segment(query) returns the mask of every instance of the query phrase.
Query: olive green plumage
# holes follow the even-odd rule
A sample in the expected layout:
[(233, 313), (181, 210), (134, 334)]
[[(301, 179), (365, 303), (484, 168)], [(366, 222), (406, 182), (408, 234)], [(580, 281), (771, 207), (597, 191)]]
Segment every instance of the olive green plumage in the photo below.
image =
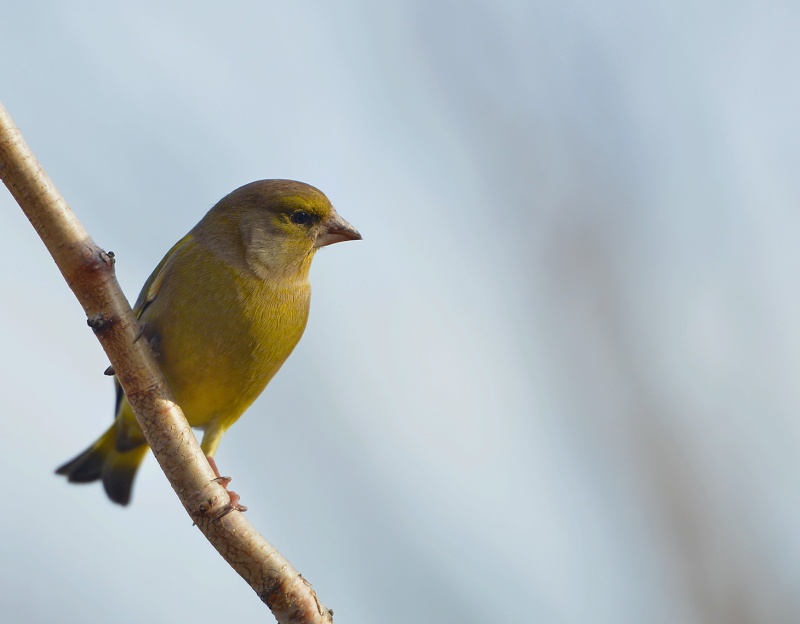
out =
[[(339, 216), (323, 193), (308, 184), (285, 180), (266, 180), (242, 186), (221, 200), (165, 256), (145, 284), (133, 308), (155, 350), (161, 368), (191, 426), (204, 430), (201, 446), (208, 457), (213, 456), (223, 434), (257, 398), (293, 350), (306, 326), (310, 301), (309, 269), (316, 249), (333, 243), (361, 238), (357, 231)], [(88, 449), (56, 471), (75, 483), (101, 480), (110, 499), (127, 505), (136, 471), (148, 448), (131, 408), (118, 386), (116, 417), (111, 427)]]

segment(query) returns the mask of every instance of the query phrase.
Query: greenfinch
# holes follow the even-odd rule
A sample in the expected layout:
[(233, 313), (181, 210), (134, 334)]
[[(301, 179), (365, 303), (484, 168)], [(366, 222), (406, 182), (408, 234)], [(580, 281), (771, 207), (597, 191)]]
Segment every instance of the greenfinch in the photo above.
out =
[[(337, 242), (362, 239), (359, 232), (337, 214), (327, 197), (311, 185), (289, 180), (263, 180), (244, 185), (219, 201), (192, 230), (171, 248), (146, 281), (133, 308), (169, 385), (192, 427), (204, 430), (201, 446), (215, 472), (219, 476), (213, 457), (223, 435), (261, 393), (297, 345), (307, 323), (310, 298), (309, 270), (316, 250)], [(110, 428), (88, 449), (56, 470), (71, 482), (83, 483), (101, 480), (110, 499), (122, 505), (129, 504), (134, 476), (149, 447), (127, 400), (117, 382), (116, 417)]]

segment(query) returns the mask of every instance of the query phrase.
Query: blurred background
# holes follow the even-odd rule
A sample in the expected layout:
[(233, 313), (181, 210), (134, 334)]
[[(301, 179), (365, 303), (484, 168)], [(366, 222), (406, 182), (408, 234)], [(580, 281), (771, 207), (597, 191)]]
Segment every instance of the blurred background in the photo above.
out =
[[(339, 623), (787, 623), (800, 621), (800, 288), (800, 87), (800, 4), (776, 0), (728, 2), (533, 2), (527, 1), (163, 2), (6, 3), (0, 44), (0, 96), (46, 169), (99, 245), (116, 253), (118, 276), (131, 302), (162, 255), (222, 196), (248, 181), (279, 176), (319, 186), (366, 240), (325, 249), (315, 260), (313, 309), (305, 338), (262, 397), (224, 439), (216, 459), (250, 509), (247, 516), (311, 582)], [(99, 486), (70, 486), (52, 470), (94, 441), (112, 419), (113, 392), (105, 358), (76, 301), (8, 191), (0, 190), (0, 375), (0, 468), (6, 476), (6, 508), (0, 516), (0, 600), (4, 622), (146, 622), (272, 621), (262, 604), (207, 544), (189, 520), (152, 458), (147, 458), (128, 509), (109, 504)]]

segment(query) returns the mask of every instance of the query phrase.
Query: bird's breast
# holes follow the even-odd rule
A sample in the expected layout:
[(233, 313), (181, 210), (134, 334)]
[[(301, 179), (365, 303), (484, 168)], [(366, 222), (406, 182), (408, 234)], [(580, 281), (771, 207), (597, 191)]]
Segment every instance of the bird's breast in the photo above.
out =
[(160, 359), (162, 368), (177, 399), (192, 426), (202, 427), (213, 419), (236, 419), (257, 397), (288, 357), (302, 336), (308, 318), (310, 289), (307, 281), (271, 283), (233, 272), (224, 281), (214, 284), (196, 284), (192, 292), (185, 292), (179, 304), (161, 312), (153, 321), (158, 325)]

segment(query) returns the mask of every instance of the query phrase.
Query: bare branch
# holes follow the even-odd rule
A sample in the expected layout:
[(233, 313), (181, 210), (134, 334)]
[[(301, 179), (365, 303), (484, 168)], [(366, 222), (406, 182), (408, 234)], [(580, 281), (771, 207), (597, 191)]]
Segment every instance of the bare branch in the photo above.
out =
[(88, 322), (103, 347), (137, 417), (148, 443), (186, 510), (206, 537), (223, 557), (250, 585), (271, 610), (280, 624), (332, 623), (332, 613), (320, 604), (311, 586), (254, 528), (240, 512), (232, 512), (218, 519), (212, 519), (230, 502), (226, 490), (214, 480), (215, 476), (181, 410), (175, 403), (146, 340), (137, 340), (139, 326), (114, 274), (114, 258), (95, 244), (37, 161), (5, 108), (0, 103), (0, 176), (44, 242), (69, 285), (85, 310)]

